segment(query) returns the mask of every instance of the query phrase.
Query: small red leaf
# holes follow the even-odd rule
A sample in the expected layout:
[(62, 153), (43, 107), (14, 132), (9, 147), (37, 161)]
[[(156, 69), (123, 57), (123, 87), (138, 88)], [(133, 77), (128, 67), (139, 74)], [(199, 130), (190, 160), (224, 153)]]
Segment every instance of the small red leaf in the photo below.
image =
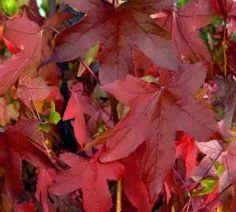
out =
[(108, 212), (112, 206), (112, 202), (107, 184), (107, 180), (119, 180), (121, 177), (124, 170), (122, 165), (116, 162), (107, 163), (103, 164), (95, 159), (88, 160), (83, 158), (81, 158), (74, 154), (70, 153), (65, 153), (59, 157), (72, 168), (61, 172), (56, 176), (56, 183), (50, 187), (50, 192), (56, 195), (65, 195), (74, 191), (81, 189), (83, 194), (83, 202), (84, 208), (86, 212), (100, 212), (98, 211)]
[(176, 146), (176, 154), (178, 158), (180, 156), (183, 160), (185, 162), (186, 172), (187, 177), (190, 176), (191, 172), (196, 165), (196, 161), (198, 150), (194, 140), (191, 138), (186, 134), (184, 134), (181, 139), (177, 141)]
[(74, 86), (69, 102), (68, 102), (66, 110), (64, 114), (63, 119), (64, 120), (74, 119), (74, 125), (73, 123), (75, 136), (79, 144), (83, 147), (84, 145), (88, 140), (88, 136), (85, 119), (84, 114), (88, 115), (96, 119), (96, 118), (99, 113), (98, 109), (97, 111), (95, 107), (95, 106), (90, 103), (90, 100), (88, 96), (82, 94), (84, 93), (79, 89), (81, 88), (79, 84), (75, 86)]

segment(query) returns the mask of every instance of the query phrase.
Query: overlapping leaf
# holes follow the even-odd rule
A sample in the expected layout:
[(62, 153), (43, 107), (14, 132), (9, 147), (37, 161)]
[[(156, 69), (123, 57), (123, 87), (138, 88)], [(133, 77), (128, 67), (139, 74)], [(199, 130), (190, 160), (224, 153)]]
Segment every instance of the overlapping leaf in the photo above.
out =
[(122, 160), (122, 162), (125, 166), (125, 174), (123, 178), (124, 180), (124, 191), (126, 195), (129, 199), (132, 204), (140, 211), (145, 212), (149, 212), (153, 206), (154, 202), (154, 201), (150, 199), (149, 192), (147, 186), (146, 186), (149, 182), (148, 183), (145, 173), (142, 171), (146, 168), (144, 166), (143, 168), (145, 157), (146, 149), (147, 147), (145, 143), (142, 143), (137, 149), (137, 150), (132, 153), (126, 158)]
[(70, 169), (64, 171), (58, 174), (56, 178), (56, 183), (50, 188), (50, 192), (57, 195), (64, 195), (70, 193), (79, 189), (81, 189), (83, 193), (83, 205), (86, 212), (97, 212), (102, 211), (107, 212), (111, 209), (112, 205), (112, 201), (108, 189), (107, 180), (116, 180), (120, 179), (124, 170), (123, 166), (117, 162), (113, 162), (104, 164), (101, 163), (95, 158), (88, 160), (79, 157), (74, 154), (70, 153), (66, 153), (59, 156), (63, 161), (70, 166)]
[(200, 33), (199, 29), (209, 24), (212, 20), (214, 14), (210, 6), (209, 1), (201, 0), (192, 0), (182, 8), (177, 10), (167, 11), (162, 12), (155, 15), (157, 24), (165, 29), (172, 34), (172, 38), (176, 45), (178, 49), (180, 54), (183, 57), (194, 60), (198, 60), (202, 56), (209, 61), (211, 60), (210, 54), (206, 46), (203, 42), (200, 37)]
[(194, 140), (191, 138), (186, 134), (184, 134), (181, 139), (177, 141), (176, 148), (176, 155), (177, 157), (181, 157), (185, 164), (186, 171), (186, 175), (189, 176), (190, 176), (191, 172), (196, 165), (196, 161), (198, 150)]
[(4, 61), (4, 63), (0, 65), (0, 94), (4, 94), (7, 89), (13, 84), (15, 83), (18, 78), (24, 74), (28, 74), (30, 72), (35, 71), (37, 67), (41, 61), (42, 35), (42, 31), (37, 24), (29, 20), (26, 16), (22, 16), (8, 21), (6, 23), (4, 31), (4, 36), (8, 39), (17, 47), (22, 50), (15, 55), (10, 58)]
[[(200, 142), (197, 144), (200, 150), (206, 155), (205, 157), (201, 162), (194, 170), (192, 174), (192, 177), (197, 181), (202, 179), (206, 177), (207, 176), (217, 176), (219, 177), (219, 181), (218, 188), (219, 192), (224, 191), (226, 188), (231, 186), (231, 184), (235, 182), (236, 176), (236, 166), (235, 168), (236, 156), (235, 157), (236, 146), (234, 142), (231, 143), (231, 144), (223, 146), (220, 142), (219, 142), (215, 140), (205, 143)], [(226, 197), (228, 192), (230, 193), (230, 191), (229, 191), (222, 195)]]
[(71, 60), (76, 58), (79, 56), (83, 57), (86, 51), (94, 45), (100, 43), (101, 45), (99, 61), (100, 61), (100, 79), (102, 83), (110, 82), (123, 77), (128, 73), (133, 72), (132, 55), (132, 51), (135, 47), (138, 48), (154, 62), (159, 64), (161, 66), (173, 70), (177, 70), (179, 66), (179, 62), (176, 56), (176, 52), (166, 33), (165, 33), (153, 23), (153, 20), (149, 17), (151, 14), (170, 7), (174, 2), (171, 0), (148, 0), (128, 1), (118, 7), (113, 7), (112, 5), (101, 0), (64, 0), (65, 3), (86, 13), (86, 15), (79, 24), (59, 34), (56, 40), (56, 51), (49, 61), (59, 61), (59, 62)]
[(30, 106), (31, 101), (35, 102), (36, 101), (42, 101), (46, 100), (49, 95), (52, 91), (52, 87), (48, 86), (45, 81), (42, 77), (33, 77), (31, 78), (25, 78), (19, 81), (18, 90), (17, 88), (18, 94), (19, 96), (24, 103), (26, 105), (30, 108), (31, 104)]
[[(29, 5), (22, 8), (23, 15), (18, 14), (13, 17), (7, 17), (0, 12), (0, 23), (6, 26), (0, 26), (0, 42), (1, 59), (10, 54), (14, 54), (0, 64), (0, 97), (0, 119), (0, 175), (4, 177), (4, 189), (0, 188), (3, 210), (30, 211), (42, 210), (83, 211), (113, 211), (115, 182), (122, 177), (122, 191), (117, 190), (117, 197), (122, 194), (122, 201), (116, 200), (117, 208), (121, 203), (122, 211), (133, 211), (150, 212), (159, 199), (162, 203), (159, 209), (164, 211), (207, 210), (228, 210), (232, 201), (231, 210), (235, 209), (235, 194), (233, 200), (226, 200), (232, 193), (229, 188), (236, 182), (235, 150), (235, 79), (229, 75), (235, 74), (235, 2), (231, 0), (64, 0), (65, 6), (60, 6), (55, 16), (42, 18), (39, 14), (36, 1), (30, 0)], [(199, 36), (200, 29), (211, 22), (215, 13), (218, 17), (214, 23), (203, 30), (204, 41), (208, 43), (213, 59)], [(216, 118), (221, 119), (220, 129), (226, 141), (222, 142), (217, 123), (210, 108), (218, 110), (223, 113)], [(200, 60), (217, 63), (212, 66), (205, 81), (206, 70), (202, 63), (194, 63)], [(56, 8), (55, 1), (43, 1), (51, 16)], [(194, 139), (184, 136), (175, 146), (176, 132), (184, 131)], [(101, 84), (117, 80), (104, 86), (109, 95), (100, 89), (100, 83), (93, 79), (98, 73)], [(41, 121), (29, 120), (31, 105)], [(22, 160), (26, 160), (38, 168), (36, 173), (30, 171), (32, 166), (22, 166)], [(220, 79), (213, 75), (222, 69), (229, 77)], [(37, 69), (43, 60), (47, 63), (75, 60), (71, 63), (52, 63)], [(56, 170), (47, 156), (48, 151), (60, 170), (56, 175)], [(198, 99), (194, 99), (194, 94), (205, 82), (210, 91), (206, 87), (197, 92)], [(28, 182), (31, 187), (37, 186), (36, 193), (28, 190)], [(86, 62), (95, 73), (85, 71)], [(12, 202), (16, 197), (27, 202)], [(77, 149), (74, 139), (75, 136), (81, 148)], [(26, 187), (22, 188), (22, 173)], [(63, 101), (59, 93), (60, 88), (65, 101)], [(92, 62), (96, 58), (96, 71)], [(66, 120), (71, 121), (74, 130), (74, 135), (70, 123)], [(53, 56), (51, 47), (56, 47)], [(164, 187), (164, 196), (159, 194)], [(60, 115), (64, 115), (58, 126)], [(196, 145), (202, 153), (198, 155)], [(186, 65), (179, 66), (180, 60)], [(8, 6), (12, 1), (4, 1)], [(205, 106), (202, 98), (208, 101)], [(28, 199), (23, 194), (26, 190)], [(78, 64), (78, 56), (82, 62)], [(198, 166), (195, 165), (197, 155)], [(217, 137), (221, 139), (208, 140)], [(70, 150), (77, 154), (68, 153)], [(213, 89), (217, 84), (219, 88)], [(60, 114), (55, 110), (64, 112)], [(192, 179), (187, 178), (191, 174)], [(114, 181), (108, 184), (108, 180)]]
[(12, 120), (17, 120), (17, 119), (19, 116), (19, 104), (16, 100), (15, 102), (13, 101), (11, 102), (9, 101), (5, 98), (4, 97), (0, 97), (0, 125), (1, 127), (5, 127), (7, 124), (11, 123)]
[(144, 178), (150, 194), (150, 200), (154, 202), (162, 187), (162, 182), (167, 172), (173, 164), (175, 156), (174, 147), (174, 141), (175, 133), (177, 129), (186, 131), (190, 135), (199, 140), (204, 141), (219, 134), (217, 123), (214, 118), (213, 113), (202, 104), (193, 98), (193, 94), (203, 83), (205, 76), (204, 66), (200, 62), (192, 65), (183, 65), (177, 74), (169, 71), (162, 71), (160, 77), (160, 85), (152, 85), (131, 76), (127, 76), (124, 80), (117, 81), (111, 84), (104, 86), (105, 90), (114, 95), (119, 100), (130, 106), (129, 112), (125, 118), (117, 124), (113, 131), (113, 133), (107, 141), (105, 151), (100, 160), (104, 162), (113, 161), (126, 157), (136, 149), (141, 144), (146, 140), (147, 146), (140, 174)]
[(85, 118), (85, 114), (91, 116), (92, 116), (95, 120), (99, 112), (90, 102), (90, 100), (88, 96), (84, 95), (81, 89), (81, 87), (79, 84), (73, 87), (72, 93), (65, 112), (63, 117), (63, 121), (64, 120), (74, 119), (74, 125), (73, 123), (75, 136), (76, 138), (78, 143), (82, 146), (88, 141), (88, 134), (86, 126)]
[(42, 168), (40, 169), (39, 169), (37, 185), (37, 190), (35, 195), (38, 201), (41, 201), (43, 208), (44, 212), (48, 212), (50, 211), (48, 205), (48, 187), (53, 184), (55, 177), (56, 174), (54, 170), (52, 169), (46, 169)]
[(4, 133), (0, 134), (0, 164), (4, 169), (5, 173), (6, 185), (6, 191), (10, 194), (13, 199), (22, 192), (21, 178), (22, 166), (22, 160), (26, 160), (34, 165), (38, 167), (46, 168), (53, 168), (53, 166), (46, 154), (41, 150), (38, 147), (40, 141), (43, 142), (43, 136), (37, 132), (38, 123), (33, 121), (25, 121), (21, 120), (23, 121), (18, 121), (18, 124), (16, 126), (8, 127)]

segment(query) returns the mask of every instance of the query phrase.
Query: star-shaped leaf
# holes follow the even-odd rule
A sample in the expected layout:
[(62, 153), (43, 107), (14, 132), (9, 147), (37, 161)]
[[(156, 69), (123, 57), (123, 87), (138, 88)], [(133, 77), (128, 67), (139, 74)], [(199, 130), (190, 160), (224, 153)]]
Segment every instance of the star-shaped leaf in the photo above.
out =
[(101, 0), (64, 0), (65, 3), (86, 13), (86, 15), (80, 23), (65, 31), (59, 34), (56, 40), (56, 49), (54, 55), (47, 61), (57, 61), (59, 62), (71, 60), (77, 58), (78, 56), (83, 57), (88, 49), (89, 49), (94, 45), (100, 43), (101, 47), (99, 58), (100, 64), (100, 79), (102, 83), (110, 82), (123, 77), (128, 73), (133, 72), (132, 55), (132, 51), (134, 48), (138, 48), (154, 62), (162, 67), (168, 68), (172, 70), (177, 70), (179, 66), (179, 61), (176, 56), (176, 52), (169, 38), (169, 35), (155, 25), (153, 21), (150, 17), (151, 14), (170, 7), (174, 1), (170, 0), (144, 0), (128, 1), (117, 7), (113, 7), (112, 5)]
[(204, 105), (194, 98), (194, 94), (204, 81), (205, 75), (204, 67), (202, 63), (188, 64), (182, 66), (180, 72), (160, 71), (159, 85), (149, 84), (135, 77), (128, 76), (124, 79), (104, 86), (105, 90), (112, 94), (118, 99), (130, 107), (129, 111), (125, 118), (120, 121), (113, 130), (113, 132), (107, 140), (104, 152), (100, 160), (104, 162), (113, 161), (126, 157), (136, 149), (141, 144), (146, 141), (147, 145), (145, 155), (142, 161), (142, 174), (145, 179), (146, 185), (149, 189), (151, 201), (155, 201), (162, 187), (162, 181), (173, 164), (175, 157), (174, 137), (177, 130), (183, 130), (196, 139), (200, 141), (206, 141), (211, 137), (218, 136), (219, 132), (218, 125), (213, 116), (213, 112), (208, 109)]
[(107, 212), (112, 206), (112, 202), (107, 184), (107, 180), (117, 180), (121, 177), (124, 170), (122, 165), (116, 162), (114, 162), (103, 164), (99, 162), (96, 158), (89, 160), (79, 157), (74, 154), (70, 153), (66, 153), (59, 156), (63, 161), (70, 166), (70, 169), (60, 172), (56, 177), (56, 183), (50, 187), (50, 192), (57, 195), (65, 195), (79, 189), (81, 189), (83, 193), (83, 203), (85, 211), (90, 212), (97, 212), (102, 211)]
[(211, 57), (206, 45), (205, 45), (203, 41), (200, 37), (200, 28), (208, 25), (212, 21), (213, 13), (212, 9), (208, 1), (202, 0), (192, 0), (182, 8), (177, 10), (170, 10), (164, 11), (155, 15), (156, 19), (156, 23), (161, 27), (162, 27), (172, 34), (172, 38), (176, 45), (182, 57), (193, 60), (197, 60), (200, 58), (206, 59), (211, 62)]

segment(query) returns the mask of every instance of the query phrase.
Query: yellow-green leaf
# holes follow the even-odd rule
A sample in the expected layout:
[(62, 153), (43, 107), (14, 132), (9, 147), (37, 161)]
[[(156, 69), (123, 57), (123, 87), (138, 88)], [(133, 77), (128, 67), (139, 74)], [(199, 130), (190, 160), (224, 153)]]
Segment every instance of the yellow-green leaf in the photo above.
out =
[[(97, 54), (100, 47), (100, 44), (97, 44), (93, 46), (85, 53), (84, 60), (84, 62), (89, 66), (95, 59)], [(81, 63), (78, 70), (77, 76), (79, 77), (83, 74), (86, 69), (86, 67)]]
[(203, 180), (200, 183), (202, 187), (202, 189), (198, 190), (194, 190), (193, 192), (193, 196), (202, 196), (207, 195), (213, 191), (214, 190), (217, 183), (217, 179), (213, 178), (207, 178)]

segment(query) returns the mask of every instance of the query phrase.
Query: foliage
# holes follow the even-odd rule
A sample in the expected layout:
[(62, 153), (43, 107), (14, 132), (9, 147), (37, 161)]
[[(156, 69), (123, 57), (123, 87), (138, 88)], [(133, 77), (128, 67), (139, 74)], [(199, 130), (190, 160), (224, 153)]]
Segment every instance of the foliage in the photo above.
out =
[[(0, 139), (0, 211), (86, 211), (90, 212), (111, 211), (139, 211), (143, 212), (156, 211), (236, 211), (236, 192), (236, 74), (236, 3), (231, 0), (106, 0), (83, 0), (43, 1), (39, 9), (35, 0), (0, 1)], [(41, 8), (47, 13), (43, 18), (39, 12)]]

